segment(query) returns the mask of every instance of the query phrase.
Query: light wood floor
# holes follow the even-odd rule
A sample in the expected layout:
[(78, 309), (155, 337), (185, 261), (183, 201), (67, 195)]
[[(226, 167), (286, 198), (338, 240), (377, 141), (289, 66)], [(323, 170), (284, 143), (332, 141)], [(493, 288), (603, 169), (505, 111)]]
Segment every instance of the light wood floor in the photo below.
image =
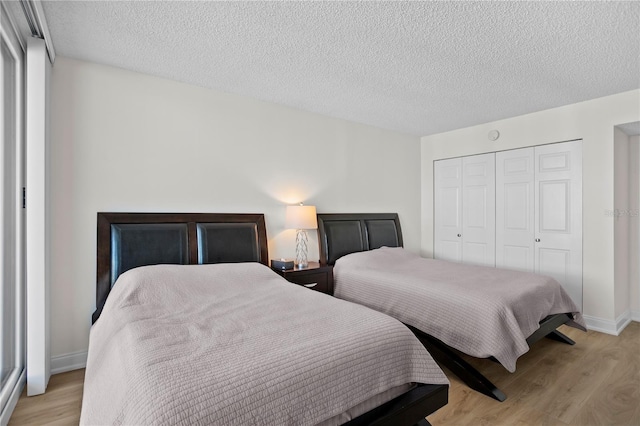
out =
[[(507, 401), (500, 403), (471, 390), (450, 374), (451, 386), (449, 394), (449, 404), (427, 418), (434, 425), (577, 425), (581, 426), (598, 425), (640, 426), (640, 323), (632, 322), (619, 337), (590, 331), (586, 333), (563, 326), (560, 330), (577, 342), (574, 347), (547, 339), (537, 342), (530, 351), (519, 359), (516, 373), (509, 373), (499, 365), (490, 361), (467, 358), (470, 362), (507, 394)], [(80, 412), (84, 369), (52, 376), (46, 394), (34, 397), (21, 396), (11, 419), (9, 425), (78, 425)]]

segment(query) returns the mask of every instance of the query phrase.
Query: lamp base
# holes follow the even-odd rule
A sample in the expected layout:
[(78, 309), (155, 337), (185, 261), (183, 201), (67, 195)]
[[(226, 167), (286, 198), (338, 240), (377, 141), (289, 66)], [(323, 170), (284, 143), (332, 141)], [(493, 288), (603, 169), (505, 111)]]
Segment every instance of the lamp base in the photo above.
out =
[(308, 266), (308, 260), (307, 256), (308, 252), (308, 237), (306, 231), (302, 229), (298, 229), (296, 232), (296, 256), (295, 263), (296, 267), (300, 268), (304, 268)]

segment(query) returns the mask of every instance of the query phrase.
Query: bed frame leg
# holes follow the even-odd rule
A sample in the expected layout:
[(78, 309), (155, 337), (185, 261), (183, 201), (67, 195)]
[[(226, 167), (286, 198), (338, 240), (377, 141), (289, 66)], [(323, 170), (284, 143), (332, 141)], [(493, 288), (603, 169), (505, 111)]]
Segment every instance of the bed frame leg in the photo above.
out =
[(536, 342), (544, 337), (559, 341), (565, 343), (573, 345), (575, 342), (557, 330), (557, 328), (571, 320), (572, 317), (568, 314), (564, 313), (565, 314), (556, 314), (548, 316), (540, 322), (540, 328), (537, 330), (526, 339), (527, 344), (531, 347)]
[(571, 345), (575, 345), (575, 341), (574, 341), (570, 338), (564, 334), (557, 330), (555, 330), (545, 336), (546, 337), (550, 339), (564, 343)]
[(433, 426), (425, 419), (421, 419), (423, 420), (417, 422), (415, 426)]
[(463, 381), (466, 385), (475, 390), (498, 401), (503, 402), (507, 398), (505, 394), (476, 369), (464, 360), (449, 347), (437, 339), (424, 333), (419, 330), (409, 326), (432, 356), (436, 361), (447, 368)]

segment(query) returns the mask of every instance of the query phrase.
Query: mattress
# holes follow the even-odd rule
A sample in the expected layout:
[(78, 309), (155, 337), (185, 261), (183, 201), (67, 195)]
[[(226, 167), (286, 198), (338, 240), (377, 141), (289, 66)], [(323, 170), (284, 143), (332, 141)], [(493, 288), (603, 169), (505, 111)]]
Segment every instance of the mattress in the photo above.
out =
[(133, 269), (118, 277), (100, 317), (91, 329), (80, 424), (222, 424), (226, 425), (255, 424), (299, 425), (338, 424), (369, 409), (369, 401), (379, 405), (416, 383), (447, 384), (447, 379), (428, 353), (406, 327), (396, 320), (373, 310), (289, 283), (265, 266), (257, 263), (207, 265), (157, 265)]
[(472, 356), (481, 358), (494, 357), (510, 372), (515, 371), (517, 358), (529, 350), (526, 338), (539, 328), (539, 322), (549, 315), (568, 312), (574, 318), (567, 324), (586, 331), (584, 319), (576, 306), (560, 284), (551, 277), (530, 273), (423, 258), (402, 248), (383, 247), (375, 250), (350, 254), (337, 260), (334, 269), (335, 297), (358, 303), (389, 315), (438, 339), (450, 346)]

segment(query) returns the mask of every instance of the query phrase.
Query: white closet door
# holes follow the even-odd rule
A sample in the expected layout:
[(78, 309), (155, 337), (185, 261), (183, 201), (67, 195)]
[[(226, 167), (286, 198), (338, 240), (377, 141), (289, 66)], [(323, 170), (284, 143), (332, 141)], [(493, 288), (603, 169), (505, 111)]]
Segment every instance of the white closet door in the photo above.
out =
[(434, 257), (438, 259), (454, 261), (458, 262), (462, 261), (462, 179), (462, 158), (434, 161), (434, 182), (435, 186), (434, 195)]
[(462, 207), (462, 261), (465, 263), (488, 266), (495, 266), (495, 153), (476, 155), (462, 158)]
[(580, 141), (576, 141), (535, 147), (535, 209), (536, 213), (535, 230), (535, 256), (536, 272), (551, 276), (560, 282), (579, 308), (582, 309), (582, 154)]
[(525, 148), (496, 153), (496, 266), (503, 268), (529, 272), (534, 272), (535, 251), (534, 246), (535, 233), (534, 226), (534, 184), (535, 180), (534, 171), (534, 148)]

